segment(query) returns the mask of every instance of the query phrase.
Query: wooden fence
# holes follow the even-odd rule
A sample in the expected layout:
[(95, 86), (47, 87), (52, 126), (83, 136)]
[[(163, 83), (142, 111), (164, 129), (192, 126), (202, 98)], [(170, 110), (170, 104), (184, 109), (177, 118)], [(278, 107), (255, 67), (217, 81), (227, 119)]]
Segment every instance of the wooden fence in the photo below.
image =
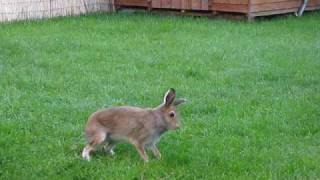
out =
[(0, 22), (17, 20), (32, 19), (51, 17), (72, 15), (76, 15), (84, 13), (102, 11), (109, 11), (113, 10), (113, 0), (0, 0)]

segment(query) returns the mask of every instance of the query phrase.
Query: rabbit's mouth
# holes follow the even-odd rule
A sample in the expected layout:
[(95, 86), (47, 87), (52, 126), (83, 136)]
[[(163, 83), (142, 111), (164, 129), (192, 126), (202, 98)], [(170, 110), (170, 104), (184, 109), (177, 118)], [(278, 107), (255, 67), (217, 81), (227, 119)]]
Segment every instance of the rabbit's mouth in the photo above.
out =
[(173, 130), (177, 130), (180, 129), (180, 124), (177, 123), (173, 129)]

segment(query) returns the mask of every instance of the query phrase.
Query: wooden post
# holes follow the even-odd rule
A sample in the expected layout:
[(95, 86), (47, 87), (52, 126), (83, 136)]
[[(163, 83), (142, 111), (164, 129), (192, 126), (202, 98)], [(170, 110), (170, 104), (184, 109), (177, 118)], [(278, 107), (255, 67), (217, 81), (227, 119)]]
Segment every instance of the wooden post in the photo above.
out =
[(208, 0), (208, 10), (213, 12), (212, 6), (213, 2), (213, 0)]
[(151, 11), (152, 9), (152, 0), (148, 0), (147, 3), (148, 3), (147, 8), (148, 11)]
[(248, 0), (247, 15), (247, 19), (249, 22), (254, 21), (254, 16), (252, 14), (251, 8), (252, 4), (252, 0)]

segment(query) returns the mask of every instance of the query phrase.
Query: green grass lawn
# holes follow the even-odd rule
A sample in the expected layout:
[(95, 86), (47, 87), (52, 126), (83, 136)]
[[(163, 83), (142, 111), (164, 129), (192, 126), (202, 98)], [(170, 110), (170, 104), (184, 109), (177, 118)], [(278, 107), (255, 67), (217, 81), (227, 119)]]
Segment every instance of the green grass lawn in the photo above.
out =
[[(313, 12), (298, 18), (292, 16), (269, 19), (252, 23), (219, 19), (173, 17), (144, 14), (95, 14), (86, 16), (61, 18), (49, 20), (0, 24), (0, 179), (175, 179), (248, 179), (284, 179), (301, 178), (320, 179), (320, 12)], [(162, 155), (162, 160), (156, 160), (149, 151), (150, 163), (144, 164), (135, 149), (130, 144), (121, 144), (115, 149), (116, 155), (112, 157), (101, 151), (94, 153), (91, 162), (86, 162), (81, 157), (81, 151), (85, 144), (83, 129), (89, 115), (93, 112), (104, 107), (120, 105), (132, 105), (144, 107), (154, 107), (160, 103), (166, 90), (171, 87), (175, 88), (179, 97), (185, 97), (190, 101), (179, 109), (183, 119), (183, 128), (176, 132), (170, 132), (164, 135), (158, 145)]]

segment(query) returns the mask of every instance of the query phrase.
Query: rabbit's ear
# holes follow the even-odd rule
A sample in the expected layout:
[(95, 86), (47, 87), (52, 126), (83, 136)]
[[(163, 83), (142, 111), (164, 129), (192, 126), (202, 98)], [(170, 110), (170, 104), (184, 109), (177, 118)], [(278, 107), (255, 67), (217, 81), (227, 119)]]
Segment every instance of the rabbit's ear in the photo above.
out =
[(166, 93), (164, 97), (164, 102), (165, 106), (169, 106), (173, 103), (176, 96), (176, 93), (174, 89), (172, 88), (170, 88)]
[(174, 101), (174, 106), (178, 106), (179, 105), (187, 102), (187, 100), (185, 99), (178, 99)]

